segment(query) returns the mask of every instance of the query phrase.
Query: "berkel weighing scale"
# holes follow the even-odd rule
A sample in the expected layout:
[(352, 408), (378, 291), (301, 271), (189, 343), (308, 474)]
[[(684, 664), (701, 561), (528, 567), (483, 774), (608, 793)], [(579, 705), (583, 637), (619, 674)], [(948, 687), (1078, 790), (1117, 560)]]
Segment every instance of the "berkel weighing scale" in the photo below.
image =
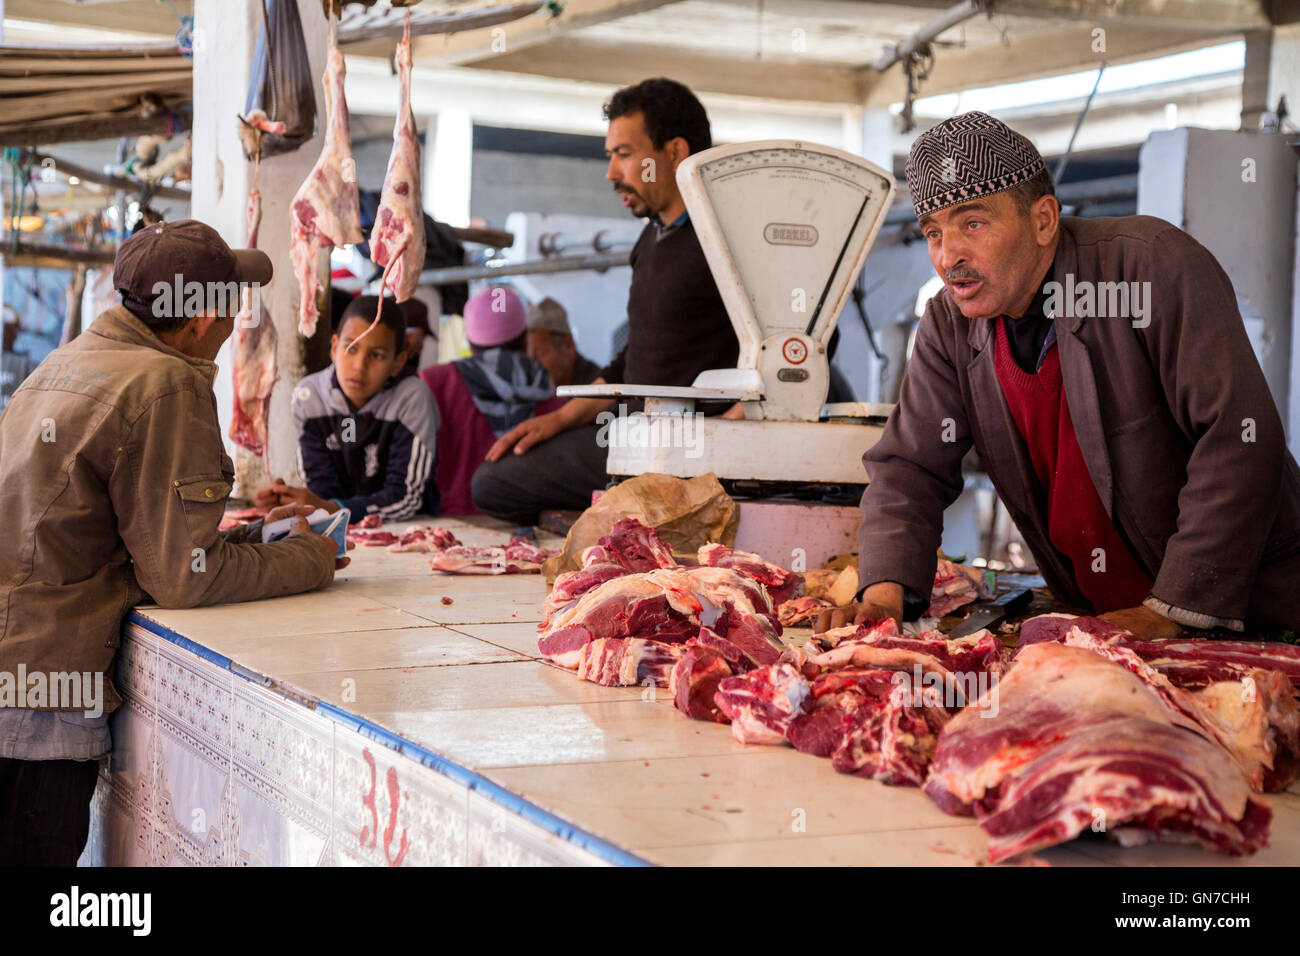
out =
[[(610, 384), (560, 387), (558, 395), (644, 399), (645, 411), (609, 421), (607, 471), (615, 477), (654, 472), (686, 478), (713, 472), (726, 486), (861, 485), (867, 480), (860, 457), (878, 438), (892, 405), (864, 403), (825, 404), (829, 382), (827, 345), (897, 189), (891, 174), (851, 153), (820, 145), (789, 140), (742, 143), (716, 147), (691, 156), (679, 165), (676, 176), (694, 227), (740, 343), (737, 367), (702, 371), (690, 387)], [(696, 416), (696, 401), (742, 402), (744, 420)]]

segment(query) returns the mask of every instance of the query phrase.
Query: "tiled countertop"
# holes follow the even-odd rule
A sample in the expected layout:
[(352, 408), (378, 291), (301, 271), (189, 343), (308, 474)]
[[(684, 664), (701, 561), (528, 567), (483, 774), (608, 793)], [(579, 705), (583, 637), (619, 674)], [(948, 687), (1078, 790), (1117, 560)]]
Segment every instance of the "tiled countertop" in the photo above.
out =
[[(921, 791), (837, 774), (829, 762), (787, 748), (738, 745), (725, 725), (689, 720), (674, 709), (667, 690), (599, 687), (538, 659), (535, 634), (545, 587), (540, 575), (443, 576), (430, 573), (426, 554), (390, 554), (385, 548), (356, 548), (351, 563), (325, 591), (238, 605), (187, 610), (138, 609), (136, 613), (312, 703), (322, 701), (466, 768), (578, 828), (647, 861), (666, 864), (818, 865), (969, 865), (983, 862), (987, 839), (972, 820), (944, 815)], [(1051, 864), (1270, 865), (1300, 862), (1300, 786), (1297, 782), (1289, 792), (1267, 798), (1274, 808), (1272, 847), (1242, 861), (1186, 846), (1157, 844), (1126, 850), (1100, 839), (1086, 838), (1037, 855)], [(503, 543), (508, 527), (486, 519), (437, 519), (469, 545)]]

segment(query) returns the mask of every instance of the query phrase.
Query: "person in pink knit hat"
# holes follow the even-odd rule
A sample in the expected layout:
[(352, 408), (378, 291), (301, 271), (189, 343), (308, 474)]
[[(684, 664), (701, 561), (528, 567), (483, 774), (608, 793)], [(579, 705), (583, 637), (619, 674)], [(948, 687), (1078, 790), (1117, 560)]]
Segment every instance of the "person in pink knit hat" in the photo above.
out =
[(468, 358), (423, 369), (418, 374), (433, 392), (443, 419), (438, 439), (437, 483), (442, 495), (441, 515), (478, 514), (469, 492), (473, 475), (496, 439), (535, 414), (542, 413), (561, 404), (553, 399), (554, 389), (545, 367), (525, 354), (527, 311), (519, 296), (507, 286), (488, 286), (469, 299), (464, 310), (464, 327), (472, 352)]

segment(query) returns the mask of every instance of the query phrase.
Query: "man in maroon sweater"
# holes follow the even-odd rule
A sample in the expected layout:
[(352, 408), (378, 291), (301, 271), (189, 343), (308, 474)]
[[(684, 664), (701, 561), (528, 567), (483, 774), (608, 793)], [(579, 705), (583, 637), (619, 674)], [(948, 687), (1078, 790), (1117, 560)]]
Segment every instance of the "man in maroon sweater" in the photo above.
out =
[(1185, 628), (1267, 631), (1300, 628), (1300, 468), (1286, 449), (1281, 420), (1243, 327), (1231, 283), (1211, 254), (1184, 232), (1154, 217), (1061, 218), (1050, 174), (1032, 143), (992, 117), (974, 112), (949, 119), (915, 140), (905, 172), (932, 263), (946, 285), (926, 306), (896, 409), (880, 441), (863, 456), (871, 482), (863, 496), (859, 539), (861, 592), (855, 605), (823, 613), (819, 627), (888, 616), (897, 618), (929, 595), (945, 508), (962, 491), (961, 460), (972, 445), (1057, 597), (1146, 637), (1172, 636)]

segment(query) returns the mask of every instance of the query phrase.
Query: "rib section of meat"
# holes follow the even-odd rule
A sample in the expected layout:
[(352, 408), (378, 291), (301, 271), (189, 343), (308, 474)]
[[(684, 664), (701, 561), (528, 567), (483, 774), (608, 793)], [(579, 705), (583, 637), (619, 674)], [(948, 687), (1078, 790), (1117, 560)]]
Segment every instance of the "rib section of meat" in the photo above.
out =
[(1270, 809), (1252, 796), (1248, 781), (1228, 752), (1204, 736), (1202, 727), (1131, 671), (1084, 647), (1045, 642), (1024, 648), (995, 689), (951, 719), (941, 730), (925, 790), (946, 812), (975, 815), (990, 837), (989, 858), (992, 863), (1064, 841), (1093, 826), (1131, 838), (1138, 833), (1177, 839), (1194, 838), (1209, 848), (1231, 853), (1250, 853), (1266, 845)]
[(629, 685), (666, 686), (673, 669), (683, 655), (684, 645), (666, 643), (638, 638), (602, 638), (590, 642), (583, 646), (578, 656), (577, 671), (579, 677), (604, 686), (625, 686)]
[(314, 334), (319, 316), (317, 297), (320, 287), (317, 269), (318, 252), (322, 249), (356, 243), (362, 240), (357, 180), (350, 142), (350, 121), (344, 93), (345, 64), (343, 56), (335, 44), (331, 18), (331, 36), (323, 82), (327, 113), (325, 141), (320, 157), (291, 202), (291, 257), (300, 289), (299, 332), (308, 338)]

